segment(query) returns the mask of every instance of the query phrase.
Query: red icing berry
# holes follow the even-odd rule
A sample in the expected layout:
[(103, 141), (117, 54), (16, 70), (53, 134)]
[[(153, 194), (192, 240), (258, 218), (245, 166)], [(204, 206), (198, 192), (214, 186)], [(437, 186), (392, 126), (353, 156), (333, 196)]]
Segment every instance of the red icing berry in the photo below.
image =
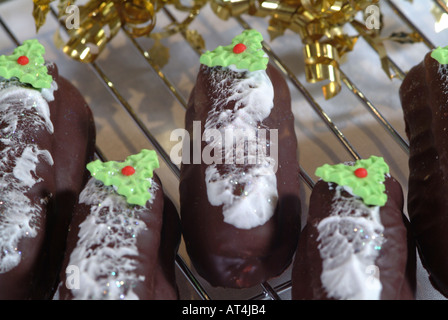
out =
[(21, 56), (17, 59), (17, 63), (19, 63), (21, 65), (27, 65), (29, 62), (29, 58), (25, 56)]
[(135, 169), (131, 166), (126, 166), (121, 170), (122, 174), (126, 176), (130, 176), (134, 174), (135, 173)]
[(235, 54), (239, 54), (245, 51), (247, 47), (242, 43), (239, 43), (234, 46), (233, 51)]
[(354, 173), (358, 178), (363, 178), (367, 177), (368, 173), (366, 169), (364, 168), (359, 168), (355, 170)]

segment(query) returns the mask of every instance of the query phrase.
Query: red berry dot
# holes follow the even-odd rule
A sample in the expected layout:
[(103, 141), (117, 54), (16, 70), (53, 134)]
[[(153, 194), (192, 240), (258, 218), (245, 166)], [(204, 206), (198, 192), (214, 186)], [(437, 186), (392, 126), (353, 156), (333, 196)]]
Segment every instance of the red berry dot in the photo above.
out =
[(245, 51), (247, 47), (242, 43), (239, 43), (234, 46), (233, 51), (235, 54), (239, 54)]
[(363, 178), (367, 177), (368, 173), (366, 169), (364, 168), (359, 168), (355, 170), (354, 173), (358, 178)]
[(135, 173), (135, 169), (131, 166), (126, 166), (121, 170), (122, 174), (126, 176), (130, 176), (134, 174)]
[(26, 65), (30, 62), (29, 61), (28, 57), (24, 56), (20, 56), (17, 60), (17, 62), (21, 65)]

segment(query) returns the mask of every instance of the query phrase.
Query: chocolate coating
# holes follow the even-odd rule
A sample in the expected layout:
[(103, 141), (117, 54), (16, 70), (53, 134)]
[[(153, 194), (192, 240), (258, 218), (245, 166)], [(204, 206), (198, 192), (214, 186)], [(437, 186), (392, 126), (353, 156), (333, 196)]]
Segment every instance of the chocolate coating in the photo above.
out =
[[(154, 174), (153, 180), (158, 186), (152, 196), (152, 202), (148, 201), (145, 207), (128, 205), (122, 197), (116, 194), (113, 187), (105, 187), (101, 182), (91, 178), (95, 186), (112, 195), (104, 204), (98, 203), (90, 204), (77, 202), (67, 241), (67, 249), (60, 277), (61, 281), (54, 299), (61, 300), (83, 299), (92, 292), (101, 294), (87, 297), (87, 299), (122, 299), (137, 298), (141, 300), (174, 300), (179, 298), (175, 277), (175, 257), (179, 246), (181, 233), (179, 216), (171, 200), (165, 196), (158, 176)], [(108, 269), (113, 261), (107, 260), (101, 261), (101, 265), (89, 266), (85, 256), (81, 258), (85, 261), (72, 260), (75, 250), (84, 245), (80, 245), (80, 234), (81, 226), (92, 214), (99, 204), (102, 217), (122, 216), (121, 223), (127, 223), (127, 219), (122, 217), (136, 218), (139, 224), (145, 223), (145, 227), (139, 231), (135, 232), (137, 255), (134, 255), (130, 249), (126, 247), (127, 242), (113, 241), (115, 251), (127, 250), (126, 257), (122, 257), (122, 264), (132, 265), (132, 274), (116, 271), (116, 276), (107, 287), (102, 287), (101, 277), (105, 276), (102, 272)], [(98, 220), (97, 216), (95, 230), (90, 230), (88, 234), (100, 234), (103, 228), (113, 229), (117, 232), (122, 232), (123, 229), (116, 225), (114, 219)], [(73, 275), (67, 267), (77, 266), (80, 270), (81, 276), (89, 281), (81, 280), (79, 288), (71, 289), (66, 284)], [(115, 286), (115, 281), (123, 281), (123, 297), (117, 297), (106, 290), (110, 286)], [(95, 251), (97, 246), (106, 247), (111, 244), (94, 242), (92, 246), (84, 248), (90, 253), (88, 258), (102, 251)], [(92, 272), (92, 267), (97, 269), (98, 273)], [(119, 200), (111, 206), (110, 202), (115, 200)], [(92, 289), (92, 284), (100, 290)], [(76, 265), (76, 261), (85, 266)], [(136, 295), (131, 297), (130, 292)], [(78, 253), (74, 254), (79, 258)]]
[[(26, 193), (32, 204), (40, 205), (41, 210), (39, 214), (33, 221), (37, 227), (37, 233), (35, 237), (24, 237), (18, 243), (17, 248), (21, 253), (20, 263), (12, 269), (0, 274), (0, 299), (50, 299), (57, 281), (57, 277), (62, 261), (69, 222), (71, 218), (73, 204), (85, 182), (85, 166), (93, 157), (95, 141), (95, 130), (92, 113), (84, 99), (74, 86), (64, 78), (59, 75), (56, 65), (50, 63), (47, 68), (59, 87), (54, 93), (54, 100), (49, 102), (50, 118), (54, 128), (53, 133), (48, 132), (44, 127), (34, 131), (33, 124), (27, 120), (37, 116), (37, 111), (33, 110), (19, 117), (18, 130), (24, 133), (24, 138), (20, 143), (26, 145), (35, 144), (42, 150), (48, 150), (53, 160), (53, 164), (40, 158), (35, 171), (35, 175), (42, 178)], [(11, 105), (22, 103), (19, 96), (16, 101), (10, 100)], [(6, 122), (0, 119), (0, 127), (5, 129)], [(1, 143), (1, 150), (7, 146)]]
[[(380, 298), (385, 300), (402, 299), (414, 299), (415, 285), (415, 247), (407, 231), (408, 220), (402, 213), (403, 203), (403, 195), (401, 186), (394, 178), (387, 177), (385, 183), (388, 199), (385, 205), (380, 208), (380, 219), (384, 229), (383, 233), (384, 241), (378, 255), (375, 260), (375, 264), (378, 268), (380, 281), (382, 286)], [(321, 221), (329, 216), (335, 203), (336, 185), (319, 180), (313, 189), (310, 200), (309, 217), (299, 239), (299, 244), (293, 265), (292, 274), (292, 299), (299, 300), (330, 300), (335, 298), (330, 297), (322, 283), (321, 276), (323, 268), (323, 261), (319, 249), (320, 242), (317, 226)], [(352, 198), (354, 196), (342, 190), (341, 195), (346, 198)]]
[(409, 165), (408, 212), (422, 263), (429, 273), (431, 281), (442, 294), (448, 296), (448, 235), (446, 231), (448, 227), (448, 199), (446, 195), (448, 191), (448, 185), (446, 181), (448, 177), (448, 79), (447, 65), (443, 67), (427, 53), (422, 62), (412, 68), (406, 76), (400, 88), (400, 95), (410, 148)]
[[(290, 265), (297, 243), (300, 227), (299, 170), (297, 155), (297, 144), (294, 128), (294, 118), (291, 110), (289, 89), (281, 74), (273, 67), (269, 65), (267, 71), (274, 88), (274, 105), (269, 116), (263, 120), (261, 125), (269, 129), (278, 129), (278, 170), (276, 171), (278, 198), (278, 202), (272, 217), (262, 225), (248, 229), (241, 229), (223, 221), (222, 206), (212, 206), (208, 199), (205, 178), (207, 166), (204, 162), (195, 164), (191, 158), (189, 164), (183, 162), (181, 167), (180, 186), (181, 220), (187, 252), (197, 272), (213, 286), (242, 288), (254, 286), (280, 274)], [(185, 126), (190, 135), (190, 155), (193, 156), (193, 121), (201, 121), (201, 134), (214, 100), (223, 93), (213, 86), (209, 78), (213, 72), (221, 72), (219, 68), (211, 68), (201, 65), (195, 87), (190, 96), (185, 122)], [(229, 101), (225, 108), (227, 110), (234, 110), (235, 101)], [(201, 153), (206, 143), (201, 143)], [(221, 170), (225, 170), (225, 166), (218, 166)], [(227, 86), (232, 80), (228, 78)]]

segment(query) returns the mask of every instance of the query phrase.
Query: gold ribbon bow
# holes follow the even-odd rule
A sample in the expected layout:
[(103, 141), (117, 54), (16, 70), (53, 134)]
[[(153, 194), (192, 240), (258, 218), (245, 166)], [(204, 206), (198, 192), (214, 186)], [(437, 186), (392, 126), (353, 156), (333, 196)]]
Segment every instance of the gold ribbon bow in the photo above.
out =
[(321, 87), (326, 100), (332, 98), (340, 92), (341, 88), (339, 65), (340, 61), (345, 54), (353, 49), (358, 37), (346, 35), (343, 28), (346, 23), (352, 21), (357, 13), (378, 0), (349, 1), (335, 0), (313, 0), (291, 1), (280, 1), (268, 0), (262, 2), (262, 8), (275, 8), (275, 12), (283, 12), (282, 16), (271, 11), (270, 34), (276, 36), (283, 34), (287, 28), (299, 34), (303, 44), (306, 80), (311, 83), (328, 82)]
[[(268, 31), (272, 40), (282, 35), (288, 29), (300, 35), (303, 46), (306, 78), (309, 83), (328, 82), (322, 86), (324, 98), (329, 99), (337, 95), (341, 89), (340, 64), (346, 53), (352, 51), (359, 37), (363, 37), (379, 55), (383, 69), (390, 78), (394, 77), (390, 71), (392, 69), (383, 43), (385, 39), (406, 43), (423, 41), (416, 33), (396, 33), (387, 38), (381, 36), (381, 25), (376, 29), (368, 29), (366, 12), (375, 8), (379, 10), (378, 0), (190, 0), (190, 5), (185, 5), (183, 0), (89, 0), (84, 6), (74, 6), (75, 0), (59, 0), (58, 5), (60, 23), (65, 23), (69, 39), (65, 43), (59, 33), (56, 41), (70, 57), (85, 62), (93, 62), (121, 27), (132, 37), (150, 36), (156, 41), (150, 51), (152, 57), (161, 68), (167, 61), (169, 54), (168, 49), (161, 44), (161, 39), (182, 32), (190, 44), (199, 51), (205, 47), (202, 37), (196, 30), (189, 30), (189, 26), (208, 2), (217, 16), (224, 20), (246, 14), (259, 17), (270, 17)], [(156, 22), (156, 12), (168, 5), (172, 5), (177, 10), (188, 13), (183, 21), (172, 23), (157, 33), (152, 32)], [(33, 14), (37, 29), (45, 23), (45, 18), (50, 9), (50, 5), (54, 0), (33, 0), (34, 4)], [(78, 9), (78, 26), (70, 28), (67, 24), (73, 15), (66, 10), (74, 7)], [(359, 33), (353, 37), (344, 32), (345, 24), (349, 24)], [(359, 12), (363, 12), (364, 21), (359, 21), (355, 17)], [(379, 24), (381, 17), (375, 17)]]
[[(322, 88), (324, 97), (329, 100), (341, 91), (339, 66), (346, 53), (352, 51), (359, 37), (363, 37), (379, 55), (382, 67), (389, 78), (395, 77), (391, 73), (392, 66), (387, 56), (383, 40), (390, 40), (402, 43), (413, 43), (422, 41), (421, 37), (414, 32), (408, 33), (403, 32), (395, 33), (387, 37), (381, 37), (381, 14), (378, 0), (210, 0), (213, 11), (222, 19), (228, 19), (233, 16), (248, 14), (253, 16), (270, 17), (268, 31), (272, 40), (282, 35), (288, 29), (300, 35), (303, 45), (306, 78), (309, 83), (328, 82)], [(345, 24), (350, 24), (359, 33), (354, 36), (348, 35), (344, 30)], [(356, 17), (361, 11), (364, 21), (357, 20)], [(373, 19), (377, 26), (373, 28), (368, 26)], [(379, 15), (369, 16), (373, 12)]]
[(322, 86), (323, 94), (326, 99), (330, 99), (339, 93), (341, 89), (339, 63), (344, 54), (352, 50), (358, 38), (357, 36), (349, 36), (343, 32), (343, 25), (353, 20), (356, 14), (370, 5), (379, 1), (377, 0), (362, 0), (358, 1), (350, 0), (260, 0), (214, 0), (211, 7), (219, 17), (224, 19), (245, 13), (256, 16), (270, 17), (268, 31), (272, 39), (282, 35), (287, 28), (299, 34), (302, 40), (305, 59), (305, 71), (307, 82), (314, 83), (325, 81), (329, 82)]

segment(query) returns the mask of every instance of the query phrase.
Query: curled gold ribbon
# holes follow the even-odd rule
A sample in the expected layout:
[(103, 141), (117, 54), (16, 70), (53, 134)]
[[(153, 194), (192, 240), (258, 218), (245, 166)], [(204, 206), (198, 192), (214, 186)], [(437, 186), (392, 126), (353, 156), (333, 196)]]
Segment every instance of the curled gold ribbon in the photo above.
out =
[(50, 10), (50, 4), (55, 0), (33, 0), (33, 5), (34, 3), (32, 14), (34, 18), (36, 26), (36, 28), (37, 32), (40, 28), (40, 27), (44, 25), (46, 21), (46, 17), (48, 13)]
[[(323, 81), (327, 82), (322, 88), (323, 94), (325, 99), (330, 99), (337, 95), (341, 90), (339, 65), (340, 61), (344, 54), (352, 50), (358, 38), (344, 34), (343, 27), (347, 22), (352, 21), (357, 13), (369, 5), (376, 2), (375, 0), (353, 1), (331, 0), (302, 0), (299, 6), (295, 3), (297, 10), (289, 17), (283, 15), (283, 19), (288, 18), (290, 23), (288, 28), (299, 34), (304, 45), (305, 67), (306, 80), (311, 83), (315, 83)], [(280, 10), (283, 12), (293, 12), (292, 8)], [(273, 19), (278, 19), (278, 16), (273, 15)], [(282, 6), (283, 2), (278, 3)]]
[(257, 6), (257, 0), (216, 0), (210, 2), (210, 7), (219, 18), (226, 20), (231, 17), (236, 16), (247, 13), (253, 15), (255, 15), (258, 11)]
[(115, 36), (122, 26), (121, 20), (113, 1), (90, 1), (84, 6), (79, 6), (79, 24), (80, 25), (68, 30), (69, 38), (62, 48), (63, 52), (72, 58), (84, 62), (93, 62), (103, 50), (108, 42)]
[(330, 99), (340, 92), (341, 87), (340, 82), (339, 68), (338, 59), (339, 61), (338, 53), (334, 46), (328, 43), (313, 42), (305, 44), (304, 48), (305, 58), (305, 74), (308, 82), (313, 83), (324, 81), (328, 81), (329, 82), (321, 87), (325, 98)]
[[(189, 5), (185, 4), (186, 0), (90, 0), (84, 5), (79, 7), (79, 27), (68, 30), (69, 40), (65, 43), (59, 35), (57, 41), (66, 53), (72, 58), (85, 62), (93, 62), (121, 27), (132, 37), (150, 36), (156, 42), (151, 52), (157, 52), (161, 65), (167, 62), (162, 56), (170, 54), (161, 43), (161, 39), (182, 32), (190, 44), (200, 52), (205, 46), (202, 36), (194, 30), (190, 30), (189, 27), (207, 3), (218, 17), (224, 20), (244, 14), (269, 18), (268, 31), (272, 40), (282, 35), (288, 29), (298, 34), (302, 41), (305, 59), (305, 73), (308, 82), (313, 83), (327, 80), (328, 84), (322, 86), (324, 96), (327, 100), (338, 94), (341, 88), (339, 66), (346, 53), (352, 51), (359, 36), (365, 38), (378, 54), (385, 72), (392, 78), (383, 42), (385, 38), (380, 36), (381, 30), (369, 30), (366, 26), (366, 9), (373, 5), (378, 6), (379, 0), (189, 0)], [(169, 24), (158, 33), (153, 33), (157, 12), (162, 8), (169, 5), (173, 6), (177, 10), (188, 13), (182, 21)], [(50, 4), (57, 0), (34, 0), (33, 14), (37, 30), (44, 24), (46, 15), (50, 9)], [(418, 42), (422, 40), (416, 35), (400, 33), (389, 37), (394, 41)], [(76, 0), (59, 0), (59, 17), (62, 24), (67, 17), (64, 13), (69, 6), (75, 4)], [(351, 24), (359, 34), (353, 36), (348, 35), (344, 30), (345, 24)], [(364, 12), (364, 21), (359, 21), (354, 18), (360, 12)]]
[[(76, 60), (83, 62), (93, 62), (104, 49), (106, 45), (117, 33), (122, 27), (130, 36), (135, 38), (150, 35), (156, 25), (156, 12), (166, 5), (173, 5), (176, 9), (189, 12), (187, 18), (180, 23), (173, 25), (162, 33), (157, 35), (157, 41), (161, 37), (183, 31), (187, 33), (189, 41), (195, 41), (196, 47), (201, 46), (202, 38), (191, 30), (187, 30), (189, 25), (199, 13), (200, 9), (208, 0), (192, 0), (192, 6), (183, 5), (180, 0), (90, 0), (83, 5), (75, 5), (75, 0), (59, 0), (58, 5), (59, 12), (58, 17), (62, 26), (65, 25), (69, 40), (65, 41), (60, 33), (56, 33), (55, 42), (67, 55)], [(33, 14), (37, 31), (45, 22), (46, 16), (50, 10), (50, 4), (56, 0), (33, 0), (34, 5)], [(73, 4), (76, 12), (71, 15), (65, 11)], [(75, 20), (76, 23), (66, 23), (70, 19)]]
[(156, 21), (155, 10), (154, 4), (149, 0), (118, 1), (115, 0), (114, 3), (117, 11), (120, 17), (120, 19), (128, 33), (135, 37), (140, 37), (149, 34), (153, 30)]

